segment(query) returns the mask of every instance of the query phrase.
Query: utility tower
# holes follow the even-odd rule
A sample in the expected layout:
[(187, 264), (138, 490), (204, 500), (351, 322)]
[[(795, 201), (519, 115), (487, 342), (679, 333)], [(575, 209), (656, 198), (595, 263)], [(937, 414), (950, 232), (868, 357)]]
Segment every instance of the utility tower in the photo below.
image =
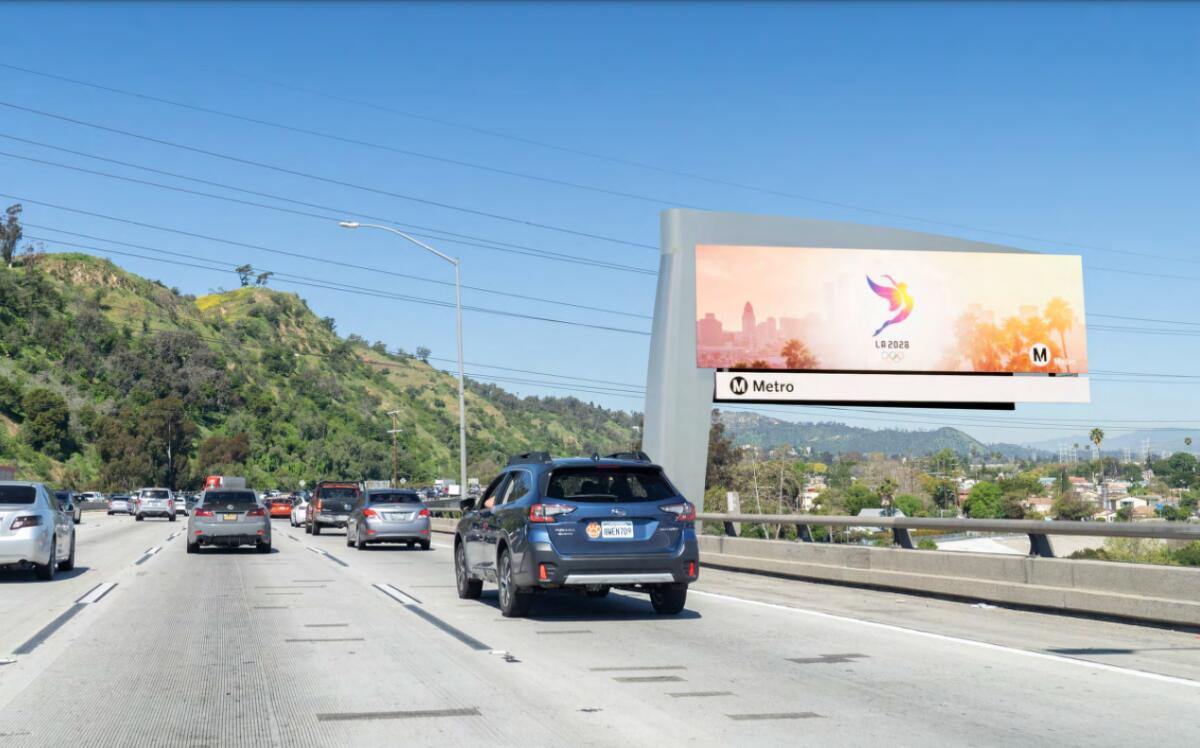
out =
[(397, 435), (402, 431), (397, 425), (397, 418), (400, 412), (399, 410), (394, 410), (387, 413), (392, 418), (392, 427), (388, 432), (392, 438), (392, 476), (390, 485), (393, 489), (397, 486), (398, 470), (398, 450)]

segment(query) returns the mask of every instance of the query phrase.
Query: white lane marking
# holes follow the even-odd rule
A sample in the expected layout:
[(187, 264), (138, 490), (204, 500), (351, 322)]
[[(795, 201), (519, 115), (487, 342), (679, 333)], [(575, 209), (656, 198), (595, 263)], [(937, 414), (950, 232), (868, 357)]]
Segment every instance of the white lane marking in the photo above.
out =
[(407, 606), (412, 604), (404, 595), (397, 590), (395, 590), (384, 584), (376, 583), (373, 586), (399, 603)]
[(112, 589), (117, 585), (111, 582), (106, 582), (98, 585), (85, 595), (75, 602), (89, 604), (98, 602), (102, 598)]
[(156, 546), (146, 552), (146, 555), (154, 555), (162, 550), (162, 546)]
[(392, 590), (406, 597), (411, 600), (415, 604), (420, 604), (420, 601), (408, 593), (390, 584), (385, 585)]
[(732, 596), (719, 593), (701, 591), (692, 589), (691, 593), (724, 600), (780, 610), (823, 619), (855, 624), (866, 627), (907, 634), (918, 637), (1040, 659), (1085, 668), (1138, 677), (1150, 680), (1195, 688), (1200, 688), (1200, 681), (1075, 658), (1023, 649), (942, 634), (933, 633), (896, 625), (864, 620), (845, 616)]
[(306, 546), (308, 550), (322, 555), (327, 555), (325, 551), (321, 549), (311, 546)]

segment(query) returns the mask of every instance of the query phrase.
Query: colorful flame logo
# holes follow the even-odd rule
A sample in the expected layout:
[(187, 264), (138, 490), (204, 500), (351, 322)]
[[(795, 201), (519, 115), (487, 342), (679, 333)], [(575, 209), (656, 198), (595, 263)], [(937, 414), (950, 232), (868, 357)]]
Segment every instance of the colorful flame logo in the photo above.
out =
[(907, 283), (899, 283), (889, 275), (883, 275), (892, 284), (891, 288), (874, 283), (867, 275), (867, 281), (872, 291), (889, 302), (889, 311), (894, 312), (900, 311), (895, 316), (885, 322), (873, 333), (873, 337), (877, 336), (888, 326), (902, 322), (910, 315), (914, 302), (908, 291)]

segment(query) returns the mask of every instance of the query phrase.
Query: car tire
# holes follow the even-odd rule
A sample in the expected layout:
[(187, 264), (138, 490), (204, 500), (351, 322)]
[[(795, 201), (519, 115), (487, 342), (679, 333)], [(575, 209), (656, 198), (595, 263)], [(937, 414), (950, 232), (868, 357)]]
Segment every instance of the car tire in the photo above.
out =
[(35, 575), (38, 580), (45, 581), (50, 581), (54, 579), (58, 566), (56, 559), (56, 542), (52, 541), (48, 563), (44, 565), (35, 563), (34, 568)]
[(76, 544), (74, 533), (73, 532), (71, 540), (70, 551), (68, 559), (58, 564), (58, 570), (61, 571), (68, 572), (74, 570), (75, 566)]
[(304, 525), (305, 533), (307, 534), (311, 534), (312, 530), (311, 525), (306, 522)]
[(355, 539), (355, 547), (360, 551), (365, 551), (367, 548), (367, 544), (366, 540), (362, 537), (361, 528), (356, 530)]
[(472, 578), (466, 564), (465, 549), (461, 542), (455, 545), (455, 568), (457, 592), (460, 599), (479, 599), (482, 591), (482, 580)]
[(604, 586), (599, 589), (593, 590), (586, 590), (586, 597), (600, 599), (608, 596), (611, 588), (606, 586)]
[(73, 519), (73, 523), (78, 526), (81, 522), (81, 517), (78, 517)]
[(168, 518), (169, 523), (170, 522), (175, 522), (176, 520), (176, 516), (173, 512)]
[(350, 531), (350, 527), (351, 526), (347, 525), (345, 536), (346, 540), (346, 547), (354, 547), (354, 543)]
[(186, 553), (191, 554), (198, 553), (199, 549), (198, 543), (188, 542), (186, 545)]
[(517, 586), (514, 577), (513, 563), (511, 551), (506, 547), (499, 557), (497, 578), (500, 587), (499, 598), (501, 612), (504, 617), (509, 618), (524, 617), (529, 611), (532, 601), (532, 591), (524, 590)]
[(687, 593), (687, 585), (659, 585), (651, 588), (650, 593), (650, 600), (655, 612), (661, 615), (674, 615), (680, 613), (685, 608)]
[(430, 550), (431, 546), (430, 541), (420, 541), (420, 548), (425, 551)]
[(256, 551), (259, 553), (268, 554), (272, 552), (272, 546), (270, 541), (264, 543), (260, 543), (256, 545)]
[(112, 516), (113, 514), (112, 510), (105, 513), (109, 516)]
[(319, 536), (321, 528), (320, 524), (315, 521), (312, 525), (311, 534), (315, 536)]
[(135, 516), (135, 520), (140, 522), (144, 521), (144, 517), (142, 514), (138, 514), (136, 515)]

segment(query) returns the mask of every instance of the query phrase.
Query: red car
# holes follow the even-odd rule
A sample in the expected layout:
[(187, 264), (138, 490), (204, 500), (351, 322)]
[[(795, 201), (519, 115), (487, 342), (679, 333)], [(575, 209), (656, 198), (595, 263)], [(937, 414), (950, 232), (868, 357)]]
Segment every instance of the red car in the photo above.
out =
[(265, 502), (271, 518), (290, 518), (293, 506), (293, 502), (292, 498), (278, 497), (266, 499)]

